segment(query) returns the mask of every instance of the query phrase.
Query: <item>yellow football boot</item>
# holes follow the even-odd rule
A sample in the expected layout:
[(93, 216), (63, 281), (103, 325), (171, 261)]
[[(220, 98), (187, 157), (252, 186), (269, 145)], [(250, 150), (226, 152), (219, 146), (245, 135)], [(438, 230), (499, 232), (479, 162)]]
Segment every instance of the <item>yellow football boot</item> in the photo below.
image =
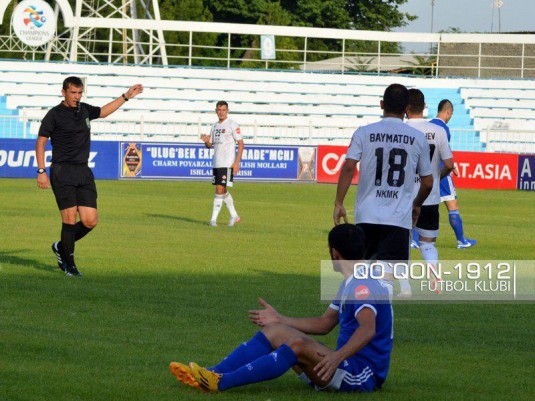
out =
[(190, 362), (189, 367), (194, 379), (201, 389), (212, 392), (218, 392), (218, 384), (220, 379), (222, 375), (218, 374), (198, 365), (194, 362)]
[(194, 377), (191, 368), (187, 365), (181, 363), (175, 362), (171, 362), (169, 366), (171, 372), (177, 379), (179, 381), (189, 386), (196, 388), (201, 389), (201, 387)]

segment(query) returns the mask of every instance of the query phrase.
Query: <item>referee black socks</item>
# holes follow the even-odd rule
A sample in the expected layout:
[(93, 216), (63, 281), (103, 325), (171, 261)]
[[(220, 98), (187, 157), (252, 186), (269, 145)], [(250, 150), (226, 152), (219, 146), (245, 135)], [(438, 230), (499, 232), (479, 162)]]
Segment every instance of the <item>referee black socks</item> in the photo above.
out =
[(65, 260), (68, 266), (74, 266), (74, 259), (75, 237), (75, 224), (70, 224), (62, 223), (61, 240), (63, 251), (64, 257), (65, 255)]
[(74, 225), (75, 231), (75, 241), (77, 241), (82, 238), (92, 230), (92, 228), (89, 228), (84, 225), (83, 224), (81, 221), (79, 221)]

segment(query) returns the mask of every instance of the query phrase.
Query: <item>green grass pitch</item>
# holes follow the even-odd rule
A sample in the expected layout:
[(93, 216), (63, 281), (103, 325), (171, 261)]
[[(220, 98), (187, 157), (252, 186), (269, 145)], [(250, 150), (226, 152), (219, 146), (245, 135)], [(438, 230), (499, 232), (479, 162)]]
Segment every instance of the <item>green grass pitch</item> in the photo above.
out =
[[(272, 400), (484, 400), (534, 400), (535, 388), (535, 321), (533, 304), (395, 304), (395, 339), (389, 376), (382, 390), (368, 395), (315, 393), (289, 373), (276, 380), (235, 389), (216, 395), (203, 394), (178, 383), (168, 370), (169, 361), (216, 363), (241, 342), (253, 335), (257, 329), (247, 321), (247, 310), (257, 308), (256, 296), (262, 296), (283, 313), (297, 316), (321, 314), (328, 305), (319, 301), (319, 261), (328, 258), (326, 236), (331, 227), (335, 185), (318, 185), (240, 183), (231, 191), (243, 222), (232, 228), (223, 224), (229, 217), (225, 209), (220, 215), (220, 227), (208, 227), (214, 190), (209, 183), (149, 181), (98, 181), (100, 222), (96, 229), (76, 245), (76, 261), (84, 277), (67, 277), (58, 269), (49, 245), (59, 237), (61, 223), (52, 192), (39, 190), (34, 180), (1, 179), (0, 190), (0, 400), (107, 400)], [(437, 245), (442, 259), (535, 259), (533, 193), (510, 191), (490, 191), (461, 190), (459, 198), (467, 235), (478, 239), (477, 247), (459, 251), (442, 206), (442, 231)], [(355, 188), (350, 189), (345, 207), (352, 210)], [(321, 341), (334, 347), (336, 331)]]

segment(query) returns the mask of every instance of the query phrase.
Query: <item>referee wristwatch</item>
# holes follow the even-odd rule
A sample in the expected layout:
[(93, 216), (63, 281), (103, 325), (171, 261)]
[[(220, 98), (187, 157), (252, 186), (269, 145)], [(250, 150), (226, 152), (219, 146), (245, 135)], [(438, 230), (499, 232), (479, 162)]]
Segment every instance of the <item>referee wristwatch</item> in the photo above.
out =
[(42, 174), (46, 172), (46, 169), (44, 168), (38, 168), (37, 172), (38, 174)]

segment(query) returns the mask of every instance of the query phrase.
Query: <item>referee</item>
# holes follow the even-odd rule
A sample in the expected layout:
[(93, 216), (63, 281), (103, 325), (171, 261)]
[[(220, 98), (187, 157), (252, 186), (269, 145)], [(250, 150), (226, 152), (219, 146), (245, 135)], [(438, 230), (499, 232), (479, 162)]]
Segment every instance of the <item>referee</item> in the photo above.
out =
[[(36, 144), (37, 172), (37, 184), (40, 189), (47, 189), (51, 184), (61, 216), (62, 220), (61, 240), (52, 244), (52, 249), (57, 259), (58, 265), (67, 275), (82, 276), (75, 265), (74, 256), (75, 242), (90, 232), (97, 224), (98, 220), (96, 187), (93, 174), (88, 165), (90, 149), (90, 120), (107, 117), (114, 112), (122, 105), (143, 91), (143, 87), (140, 83), (133, 86), (120, 96), (101, 108), (80, 102), (83, 92), (83, 83), (80, 78), (72, 76), (64, 80), (62, 90), (63, 101), (48, 111), (41, 123)], [(50, 182), (45, 167), (45, 145), (50, 137), (52, 147), (52, 163), (50, 167)]]

